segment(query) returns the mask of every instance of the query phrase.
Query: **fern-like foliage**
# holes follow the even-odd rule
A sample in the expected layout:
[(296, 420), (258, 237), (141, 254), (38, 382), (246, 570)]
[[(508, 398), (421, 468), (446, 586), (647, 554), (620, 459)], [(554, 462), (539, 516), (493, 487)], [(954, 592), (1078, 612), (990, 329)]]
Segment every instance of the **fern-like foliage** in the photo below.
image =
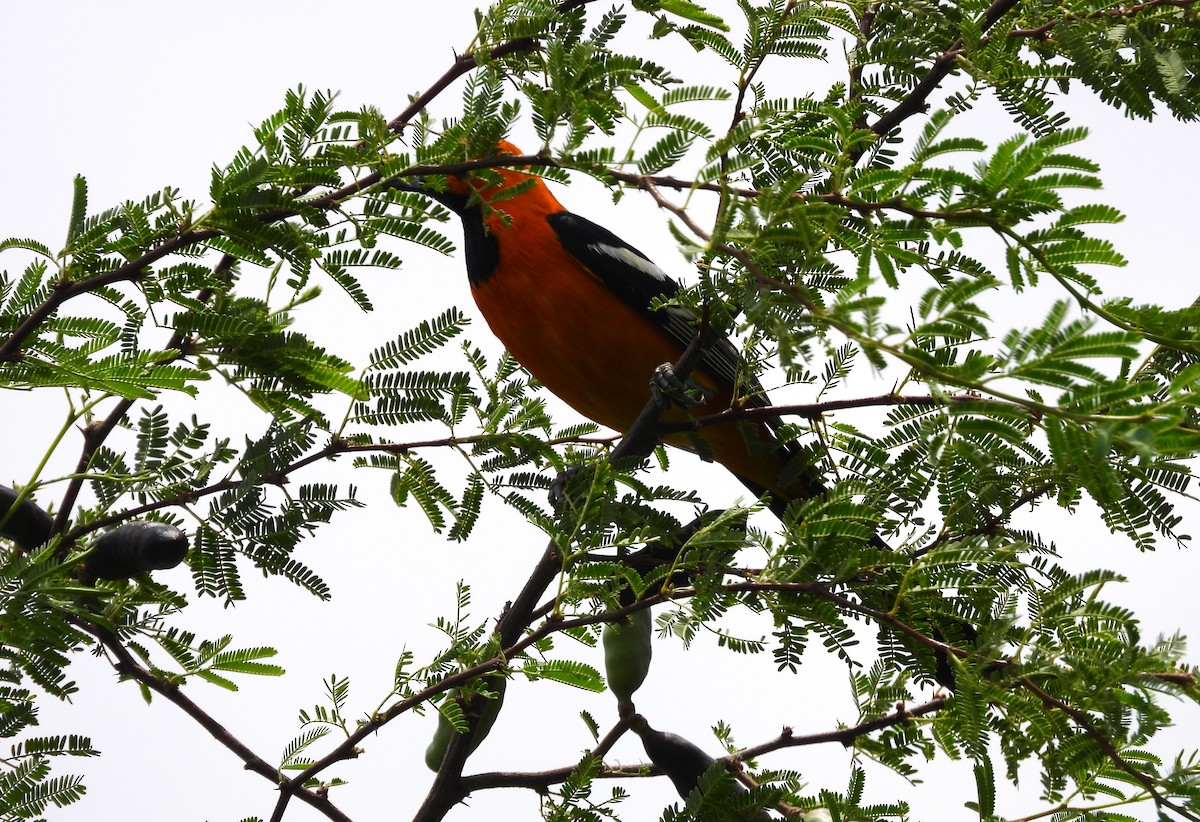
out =
[[(58, 399), (43, 461), (9, 468), (36, 517), (38, 546), (0, 521), (0, 734), (14, 746), (0, 765), (0, 817), (32, 820), (82, 797), (83, 783), (51, 766), (96, 752), (79, 734), (36, 735), (38, 697), (71, 698), (70, 659), (82, 649), (99, 650), (150, 696), (174, 698), (200, 682), (233, 692), (243, 676), (281, 676), (272, 647), (193, 633), (183, 619), (197, 596), (234, 604), (256, 593), (246, 571), (288, 581), (322, 601), (332, 598), (327, 525), (363, 507), (343, 468), (411, 512), (373, 511), (388, 520), (415, 512), (438, 538), (461, 543), (495, 528), (491, 507), (506, 507), (556, 550), (498, 621), (472, 614), (468, 579), (433, 624), (444, 642), (436, 651), (401, 650), (385, 695), (358, 715), (347, 678), (333, 675), (273, 764), (243, 755), (279, 792), (278, 817), (297, 792), (335, 817), (328, 768), (407, 711), (436, 712), (458, 733), (476, 730), (480, 704), (498, 707), (505, 687), (605, 689), (594, 655), (600, 625), (633, 607), (654, 607), (658, 643), (712, 637), (727, 666), (767, 654), (780, 676), (807, 676), (815, 653), (843, 662), (856, 715), (838, 718), (837, 742), (854, 749), (844, 784), (815, 786), (770, 765), (791, 732), (744, 758), (754, 782), (742, 791), (724, 765), (709, 768), (662, 819), (758, 819), (774, 810), (815, 819), (908, 819), (901, 792), (867, 800), (868, 759), (917, 783), (932, 758), (969, 759), (980, 819), (1005, 815), (1003, 783), (1038, 767), (1044, 816), (1114, 818), (1146, 800), (1185, 819), (1200, 816), (1197, 759), (1160, 755), (1158, 733), (1172, 722), (1172, 699), (1197, 699), (1182, 636), (1146, 640), (1136, 614), (1106, 599), (1122, 576), (1056, 558), (1080, 548), (1035, 517), (1052, 505), (1096, 520), (1136, 550), (1187, 545), (1192, 465), (1200, 447), (1200, 305), (1104, 299), (1105, 272), (1129, 264), (1105, 233), (1120, 219), (1064, 92), (1082, 86), (1130, 116), (1196, 119), (1200, 20), (1194, 2), (797, 3), (786, 0), (634, 0), (626, 9), (533, 0), (498, 0), (479, 12), (470, 45), (444, 79), (463, 79), (459, 105), (431, 94), (394, 122), (373, 107), (339, 111), (335, 94), (294, 88), (230, 158), (214, 164), (203, 201), (186, 201), (171, 187), (97, 210), (78, 176), (61, 246), (35, 238), (0, 239), (0, 378), (17, 420), (28, 392)], [(572, 170), (653, 195), (697, 275), (660, 310), (687, 308), (736, 341), (738, 396), (777, 385), (800, 410), (735, 402), (727, 415), (770, 423), (796, 472), (824, 488), (768, 520), (765, 497), (711, 509), (689, 484), (665, 485), (653, 470), (672, 461), (661, 444), (646, 462), (611, 460), (616, 437), (558, 412), (516, 360), (469, 339), (468, 313), (435, 305), (401, 333), (373, 311), (412, 249), (453, 255), (448, 211), (427, 197), (514, 132), (533, 132), (544, 176), (569, 183)], [(160, 571), (98, 581), (86, 569), (101, 536), (134, 519), (183, 529), (192, 591), (173, 591)], [(599, 748), (546, 777), (487, 776), (538, 787), (546, 820), (629, 819), (619, 770)], [(355, 358), (344, 329), (303, 322), (301, 311), (335, 299), (356, 309), (371, 353)], [(1011, 130), (989, 134), (972, 125), (976, 105), (991, 97), (1011, 116)], [(737, 755), (732, 729), (714, 714), (714, 749)], [(674, 440), (712, 459), (712, 447), (676, 427)], [(595, 743), (603, 725), (589, 712), (580, 727)], [(740, 615), (763, 620), (758, 632), (743, 631)], [(533, 183), (504, 192), (515, 207)], [(635, 723), (624, 704), (616, 736)]]

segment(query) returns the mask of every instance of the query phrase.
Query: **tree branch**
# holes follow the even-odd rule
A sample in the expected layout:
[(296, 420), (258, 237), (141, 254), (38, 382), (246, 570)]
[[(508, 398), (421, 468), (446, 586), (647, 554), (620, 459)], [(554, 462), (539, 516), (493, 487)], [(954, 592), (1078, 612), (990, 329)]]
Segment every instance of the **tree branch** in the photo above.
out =
[(1037, 410), (1004, 400), (994, 400), (969, 393), (942, 395), (906, 395), (888, 394), (815, 403), (760, 406), (737, 406), (715, 413), (687, 420), (662, 423), (663, 430), (668, 433), (697, 430), (711, 426), (736, 421), (773, 418), (783, 416), (796, 416), (815, 421), (834, 411), (875, 407), (924, 407), (937, 408), (951, 406), (997, 406), (1009, 409), (1015, 406), (1033, 415)]
[[(229, 750), (243, 762), (246, 770), (256, 773), (275, 784), (279, 784), (280, 776), (276, 768), (255, 753), (214, 718), (186, 696), (178, 685), (153, 673), (137, 661), (116, 634), (98, 625), (79, 619), (71, 619), (75, 625), (95, 637), (116, 658), (110, 662), (119, 675), (133, 679), (178, 707), (219, 743)], [(294, 793), (302, 800), (334, 822), (353, 822), (343, 813), (323, 794), (299, 787)]]
[[(934, 210), (908, 206), (900, 196), (884, 201), (866, 201), (849, 198), (838, 192), (797, 192), (790, 196), (801, 202), (821, 202), (846, 208), (864, 214), (885, 211), (896, 211), (914, 218), (978, 224), (984, 212), (975, 208), (952, 210)], [(716, 183), (687, 180), (668, 175), (646, 175), (609, 169), (609, 175), (616, 180), (651, 193), (659, 205), (682, 218), (686, 211), (654, 195), (651, 186), (681, 191), (703, 191), (721, 194), (725, 193), (749, 199), (764, 196), (760, 189), (731, 186), (723, 187)], [(525, 164), (557, 167), (562, 165), (536, 155), (528, 155), (518, 159)], [(690, 223), (688, 228), (701, 238), (711, 235)], [(488, 160), (489, 166), (498, 164)]]
[(1200, 822), (1200, 817), (1160, 794), (1153, 778), (1129, 763), (1120, 753), (1106, 735), (1101, 732), (1088, 713), (1072, 706), (1048, 693), (1027, 677), (1023, 677), (1016, 681), (1017, 685), (1031, 692), (1047, 706), (1064, 712), (1092, 739), (1104, 754), (1115, 766), (1138, 782), (1161, 808), (1168, 808), (1186, 819)]
[(414, 98), (410, 105), (388, 123), (388, 128), (393, 131), (401, 132), (414, 117), (426, 109), (432, 101), (457, 80), (479, 66), (483, 60), (494, 60), (516, 53), (535, 50), (540, 43), (536, 38), (526, 37), (507, 42), (491, 50), (484, 57), (470, 52), (459, 56), (448, 70), (422, 93)]
[[(782, 749), (830, 743), (839, 743), (849, 748), (860, 737), (940, 710), (946, 706), (948, 699), (941, 696), (909, 710), (900, 705), (894, 713), (853, 726), (816, 734), (796, 736), (786, 727), (776, 739), (742, 749), (731, 755), (716, 760), (729, 765)], [(537, 772), (489, 772), (463, 778), (463, 783), (473, 791), (510, 787), (521, 787), (543, 792), (569, 778), (577, 769), (576, 765)], [(663, 775), (662, 771), (651, 763), (613, 767), (603, 767), (598, 778), (625, 778)], [(602, 758), (601, 745), (588, 754), (595, 759)], [(620, 723), (604, 738), (606, 742), (618, 728), (623, 732), (625, 728)]]
[(22, 345), (29, 336), (64, 303), (73, 298), (115, 283), (138, 279), (148, 266), (169, 255), (219, 235), (218, 230), (186, 230), (130, 261), (114, 269), (90, 278), (78, 281), (60, 279), (49, 296), (31, 312), (0, 345), (0, 362), (14, 361), (20, 358)]
[(1059, 18), (1047, 22), (1042, 25), (1029, 29), (1014, 29), (1008, 32), (1008, 37), (1047, 40), (1051, 31), (1060, 24), (1076, 21), (1102, 18), (1119, 19), (1134, 16), (1144, 11), (1157, 7), (1189, 8), (1197, 4), (1200, 0), (1148, 0), (1150, 1), (1130, 6), (1107, 9), (1082, 14), (1068, 13)]
[[(867, 45), (870, 39), (879, 3), (874, 3), (867, 6), (858, 20), (858, 31), (849, 72), (848, 99), (851, 103), (860, 103), (862, 96), (862, 81), (863, 69), (866, 64), (864, 58)], [(864, 129), (868, 128), (865, 108), (854, 123), (855, 128)]]
[[(871, 130), (881, 137), (885, 136), (899, 126), (903, 121), (925, 109), (929, 97), (952, 71), (963, 48), (963, 42), (960, 37), (947, 50), (934, 59), (933, 65), (926, 75), (916, 85), (892, 110), (882, 116), (871, 126)], [(995, 0), (985, 11), (980, 30), (985, 33), (1000, 19), (1019, 4), (1020, 0)]]

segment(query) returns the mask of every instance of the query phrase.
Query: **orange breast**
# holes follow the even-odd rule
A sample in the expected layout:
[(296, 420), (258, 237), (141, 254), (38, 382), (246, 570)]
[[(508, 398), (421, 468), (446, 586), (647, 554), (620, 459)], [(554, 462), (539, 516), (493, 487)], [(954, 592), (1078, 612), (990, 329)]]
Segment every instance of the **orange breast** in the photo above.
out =
[[(490, 327), (514, 357), (546, 388), (587, 418), (618, 431), (626, 431), (650, 398), (650, 380), (658, 364), (675, 362), (682, 353), (682, 347), (616, 296), (564, 249), (541, 215), (516, 214), (510, 227), (496, 221), (488, 227), (498, 235), (500, 258), (496, 273), (471, 291)], [(707, 428), (701, 434), (713, 450), (715, 459), (737, 474), (779, 494), (778, 475), (783, 460), (775, 456), (750, 456), (741, 431), (735, 424)], [(692, 413), (698, 415), (714, 413), (729, 407), (732, 389), (701, 371), (692, 377), (714, 391), (713, 399)], [(667, 441), (687, 448), (688, 437), (676, 436)], [(679, 418), (684, 412), (672, 408), (664, 417)]]

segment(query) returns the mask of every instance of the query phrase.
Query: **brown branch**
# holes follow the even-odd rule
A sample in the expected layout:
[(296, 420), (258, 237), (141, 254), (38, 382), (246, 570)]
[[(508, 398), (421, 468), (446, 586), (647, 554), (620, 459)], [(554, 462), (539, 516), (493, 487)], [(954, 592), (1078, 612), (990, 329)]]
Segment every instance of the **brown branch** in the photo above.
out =
[(1146, 2), (1130, 6), (1099, 10), (1082, 14), (1070, 13), (1031, 29), (1013, 29), (1008, 32), (1008, 37), (1047, 40), (1050, 32), (1060, 24), (1083, 20), (1107, 18), (1115, 20), (1133, 16), (1152, 8), (1158, 7), (1191, 8), (1200, 0), (1150, 0)]
[(1146, 672), (1141, 675), (1145, 678), (1156, 681), (1167, 683), (1184, 688), (1191, 688), (1196, 686), (1197, 682), (1195, 675), (1192, 672), (1186, 671), (1164, 672)]
[[(849, 78), (849, 90), (848, 101), (853, 104), (859, 102), (862, 97), (862, 80), (863, 70), (866, 63), (863, 59), (871, 34), (876, 15), (880, 4), (874, 3), (866, 7), (858, 22), (858, 29), (853, 56), (854, 61), (850, 67)], [(864, 129), (868, 127), (865, 109), (854, 122), (855, 128)]]
[[(72, 543), (87, 534), (108, 526), (160, 509), (191, 503), (203, 497), (239, 487), (244, 484), (244, 480), (231, 477), (196, 490), (190, 490), (175, 496), (147, 503), (98, 518), (71, 530), (64, 537), (65, 542)], [(308, 465), (328, 458), (346, 450), (346, 444), (340, 440), (335, 440), (322, 449), (262, 477), (259, 484), (284, 485), (289, 475)]]
[[(649, 193), (659, 207), (675, 215), (696, 236), (702, 239), (707, 243), (712, 241), (712, 235), (700, 227), (691, 217), (685, 209), (671, 202), (661, 195), (653, 178), (646, 176), (638, 176), (635, 181), (637, 187)], [(722, 186), (721, 192), (722, 196), (728, 193)]]
[(195, 244), (218, 236), (220, 232), (213, 230), (186, 230), (136, 258), (114, 269), (84, 280), (74, 281), (63, 279), (56, 284), (49, 296), (28, 315), (0, 345), (0, 362), (14, 361), (20, 358), (22, 345), (29, 336), (64, 303), (73, 298), (112, 284), (138, 279), (148, 266), (169, 255)]
[(914, 558), (922, 556), (951, 541), (956, 541), (975, 536), (988, 536), (993, 534), (1008, 521), (1012, 514), (1025, 505), (1030, 504), (1054, 491), (1058, 486), (1051, 482), (1046, 482), (1041, 485), (1026, 492), (1006, 506), (999, 512), (988, 519), (985, 523), (970, 529), (955, 532), (943, 531), (929, 544), (912, 552)]
[[(752, 84), (754, 78), (762, 68), (771, 49), (766, 47), (756, 56), (751, 65), (739, 73), (736, 94), (730, 123), (725, 133), (725, 138), (729, 137), (747, 116), (744, 107), (746, 95)], [(719, 164), (721, 184), (716, 214), (725, 214), (729, 196), (726, 186), (729, 175), (729, 152), (727, 148), (721, 152)], [(782, 28), (787, 18), (795, 9), (795, 0), (789, 0), (781, 10), (776, 25)]]
[[(422, 111), (438, 96), (458, 79), (480, 65), (482, 57), (472, 52), (456, 57), (454, 64), (437, 80), (422, 93), (413, 99), (410, 105), (388, 123), (388, 128), (393, 131), (402, 132), (409, 122)], [(531, 36), (507, 42), (489, 51), (484, 59), (495, 60), (511, 54), (536, 50), (539, 41)]]
[[(885, 136), (899, 126), (903, 121), (925, 109), (929, 97), (952, 71), (964, 46), (963, 40), (959, 38), (947, 49), (934, 59), (932, 67), (910, 92), (890, 111), (883, 115), (871, 126), (871, 130), (881, 137)], [(995, 0), (985, 12), (980, 27), (981, 32), (986, 32), (1006, 14), (1018, 5), (1021, 0)]]
[[(85, 475), (96, 452), (134, 404), (135, 400), (123, 397), (102, 421), (90, 425), (83, 429), (83, 447), (76, 465), (75, 476), (69, 481), (55, 517), (52, 534), (61, 533), (66, 527), (83, 484)], [(60, 557), (73, 546), (74, 539), (63, 539), (60, 545)]]
[[(243, 762), (245, 769), (262, 776), (277, 785), (280, 781), (280, 775), (276, 768), (255, 753), (213, 717), (184, 694), (178, 684), (157, 675), (138, 662), (117, 635), (105, 628), (80, 619), (71, 619), (73, 624), (95, 637), (112, 655), (110, 662), (120, 676), (133, 679), (178, 707), (219, 743), (229, 750)], [(295, 795), (334, 822), (351, 822), (350, 818), (333, 805), (324, 793), (301, 788)]]
[[(473, 436), (457, 436), (393, 443), (352, 443), (340, 438), (334, 438), (325, 447), (259, 478), (262, 485), (285, 485), (289, 476), (307, 466), (342, 454), (365, 453), (387, 453), (397, 455), (407, 454), (419, 449), (434, 448), (454, 448), (464, 445), (497, 440), (497, 436), (490, 433)], [(204, 497), (239, 487), (244, 480), (230, 477), (203, 487), (99, 517), (68, 532), (64, 538), (64, 543), (72, 543), (87, 534), (150, 512), (191, 503)], [(548, 444), (573, 444), (603, 446), (611, 444), (619, 435), (566, 437), (549, 439)]]
[[(279, 786), (281, 796), (271, 820), (277, 822), (282, 817), (289, 797), (295, 795), (303, 798), (305, 790), (304, 784), (334, 764), (357, 756), (360, 743), (397, 717), (437, 695), (455, 688), (481, 676), (495, 673), (504, 667), (504, 659), (496, 657), (446, 677), (438, 682), (397, 703), (383, 713), (361, 724), (330, 752), (294, 777), (282, 780)], [(467, 734), (456, 734), (451, 746), (461, 737)]]
[[(776, 739), (740, 750), (733, 754), (716, 760), (732, 765), (763, 754), (788, 748), (821, 744), (836, 743), (849, 747), (860, 737), (940, 710), (946, 706), (948, 698), (937, 698), (911, 709), (900, 707), (891, 714), (853, 726), (816, 734), (795, 736), (788, 727)], [(463, 782), (473, 791), (509, 787), (522, 787), (542, 792), (570, 777), (577, 769), (577, 764), (538, 772), (487, 772), (463, 778)], [(622, 778), (656, 776), (664, 772), (651, 763), (613, 767), (603, 767), (598, 778)], [(602, 758), (600, 745), (589, 754), (593, 758)], [(612, 730), (605, 740), (614, 735)], [(624, 729), (619, 722), (617, 728)]]
[[(678, 191), (702, 191), (751, 199), (764, 196), (763, 190), (680, 178), (670, 175), (648, 175), (606, 168), (606, 175), (611, 179), (648, 192), (659, 206), (679, 217), (699, 237), (708, 239), (711, 235), (688, 218), (686, 210), (664, 199), (654, 188), (666, 188)], [(857, 200), (836, 192), (798, 192), (791, 195), (793, 199), (803, 202), (821, 202), (855, 211), (863, 215), (885, 211), (895, 211), (920, 220), (937, 220), (975, 225), (988, 215), (978, 207), (949, 210), (926, 209), (908, 205), (900, 196), (881, 201)], [(378, 182), (379, 187), (421, 192), (422, 188), (406, 182), (404, 178), (434, 175), (443, 176), (464, 175), (476, 170), (505, 167), (528, 169), (537, 168), (570, 168), (557, 160), (544, 154), (504, 155), (446, 164), (428, 164), (411, 166), (400, 175)], [(375, 184), (364, 179), (363, 186)]]
[(1119, 752), (1108, 737), (1098, 728), (1092, 718), (1087, 712), (1072, 706), (1047, 692), (1027, 677), (1022, 677), (1014, 683), (1031, 692), (1048, 707), (1057, 709), (1068, 715), (1097, 745), (1104, 754), (1115, 766), (1138, 782), (1147, 792), (1159, 807), (1168, 808), (1186, 819), (1200, 822), (1200, 818), (1162, 795), (1159, 791), (1153, 778), (1129, 763)]
[(732, 407), (719, 412), (686, 420), (663, 423), (662, 428), (669, 433), (697, 430), (714, 425), (737, 421), (763, 419), (785, 416), (796, 416), (815, 421), (834, 411), (875, 407), (915, 406), (936, 408), (950, 406), (967, 406), (971, 405), (1013, 407), (1014, 403), (982, 397), (972, 394), (957, 394), (941, 396), (884, 394), (871, 397), (852, 398), (815, 403)]
[(904, 724), (913, 718), (936, 712), (944, 708), (949, 701), (949, 697), (938, 697), (911, 709), (901, 705), (891, 714), (850, 727), (845, 727), (821, 733), (798, 736), (794, 735), (791, 728), (785, 728), (777, 739), (738, 751), (735, 757), (740, 760), (750, 759), (771, 752), (788, 748), (830, 743), (837, 743), (849, 748), (858, 738), (892, 726)]
[[(466, 796), (476, 791), (507, 787), (519, 787), (531, 789), (539, 793), (545, 792), (551, 786), (562, 782), (578, 769), (578, 764), (539, 772), (489, 772), (463, 777), (460, 781)], [(603, 758), (629, 727), (631, 716), (620, 719), (593, 748), (585, 753), (584, 757), (603, 762)], [(615, 773), (610, 769), (602, 768), (599, 776), (604, 777)]]
[[(838, 192), (798, 192), (791, 195), (793, 199), (805, 202), (822, 202), (866, 214), (882, 211), (896, 211), (918, 219), (937, 220), (975, 224), (986, 214), (979, 209), (941, 210), (924, 209), (908, 205), (899, 197), (884, 201), (866, 201), (849, 198)], [(764, 193), (760, 189), (725, 186), (715, 183), (687, 180), (668, 175), (643, 175), (635, 173), (609, 170), (609, 174), (613, 179), (650, 192), (654, 197), (651, 186), (682, 191), (703, 191), (721, 194), (725, 193), (749, 199), (761, 197)], [(561, 164), (541, 156), (533, 156), (533, 165), (561, 167)], [(683, 210), (655, 196), (656, 203), (678, 215)], [(707, 232), (688, 226), (700, 237), (708, 237)], [(488, 166), (501, 165), (493, 159), (487, 161)], [(529, 162), (530, 156), (518, 158), (521, 162)]]
[[(934, 59), (932, 67), (910, 92), (891, 110), (876, 120), (870, 129), (882, 138), (910, 117), (926, 109), (928, 99), (954, 68), (965, 44), (960, 37), (947, 49)], [(1007, 36), (1018, 37), (1044, 38), (1056, 24), (1073, 19), (1082, 19), (1105, 16), (1116, 19), (1132, 16), (1148, 9), (1160, 6), (1187, 8), (1194, 6), (1199, 0), (1149, 0), (1144, 3), (1100, 11), (1077, 17), (1070, 15), (1031, 29), (1018, 29), (1008, 32)], [(1004, 16), (1018, 5), (1021, 0), (995, 0), (985, 12), (981, 23), (980, 32), (987, 32)]]
[[(727, 591), (797, 593), (809, 594), (824, 599), (845, 610), (867, 617), (915, 639), (933, 650), (943, 652), (961, 659), (968, 657), (971, 653), (921, 632), (887, 612), (869, 606), (833, 592), (828, 586), (819, 583), (749, 582), (722, 584), (721, 589)], [(675, 596), (686, 596), (692, 593), (690, 589), (677, 589)], [(993, 664), (1006, 664), (1006, 660), (1000, 660)]]

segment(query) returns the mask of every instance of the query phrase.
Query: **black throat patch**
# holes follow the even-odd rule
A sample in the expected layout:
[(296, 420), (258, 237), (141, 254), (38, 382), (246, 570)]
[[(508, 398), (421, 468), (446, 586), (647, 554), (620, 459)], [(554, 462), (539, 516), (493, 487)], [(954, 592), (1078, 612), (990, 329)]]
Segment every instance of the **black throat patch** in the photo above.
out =
[(478, 208), (471, 208), (459, 212), (463, 224), (464, 234), (464, 255), (469, 281), (473, 287), (478, 287), (492, 277), (499, 263), (499, 248), (496, 236), (486, 231), (481, 212)]

